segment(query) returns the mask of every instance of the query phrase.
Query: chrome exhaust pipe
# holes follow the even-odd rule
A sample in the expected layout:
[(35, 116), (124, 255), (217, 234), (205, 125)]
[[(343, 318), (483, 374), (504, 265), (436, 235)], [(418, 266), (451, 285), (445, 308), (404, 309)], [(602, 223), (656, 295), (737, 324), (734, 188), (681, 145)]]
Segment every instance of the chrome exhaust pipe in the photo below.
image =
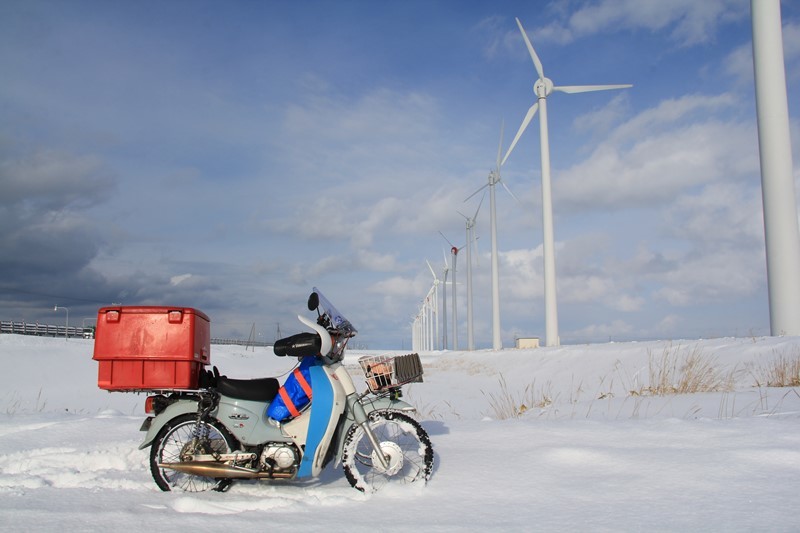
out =
[(166, 463), (158, 463), (159, 467), (173, 470), (193, 475), (214, 478), (241, 479), (255, 479), (272, 478), (287, 479), (293, 477), (293, 472), (268, 472), (230, 465), (220, 462), (188, 462)]

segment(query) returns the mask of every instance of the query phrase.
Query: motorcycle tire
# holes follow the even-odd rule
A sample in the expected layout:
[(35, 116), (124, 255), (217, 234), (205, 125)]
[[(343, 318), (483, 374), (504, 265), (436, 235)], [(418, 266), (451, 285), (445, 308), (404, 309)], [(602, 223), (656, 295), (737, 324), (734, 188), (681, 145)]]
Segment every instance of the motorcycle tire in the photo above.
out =
[(369, 426), (376, 436), (388, 464), (387, 469), (382, 466), (370, 441), (361, 426), (355, 424), (348, 430), (343, 447), (342, 460), (345, 476), (353, 487), (363, 492), (375, 492), (390, 482), (409, 483), (420, 482), (425, 483), (430, 477), (433, 465), (434, 454), (429, 436), (417, 421), (405, 414), (394, 411), (375, 411), (369, 414)]
[(150, 456), (150, 469), (155, 482), (162, 491), (201, 492), (211, 490), (225, 490), (229, 484), (229, 480), (213, 478), (181, 472), (158, 466), (162, 463), (180, 462), (181, 455), (187, 453), (229, 453), (236, 449), (236, 440), (223, 426), (215, 421), (204, 421), (200, 423), (202, 436), (193, 446), (192, 442), (197, 426), (197, 415), (187, 414), (175, 418), (164, 426), (153, 441)]

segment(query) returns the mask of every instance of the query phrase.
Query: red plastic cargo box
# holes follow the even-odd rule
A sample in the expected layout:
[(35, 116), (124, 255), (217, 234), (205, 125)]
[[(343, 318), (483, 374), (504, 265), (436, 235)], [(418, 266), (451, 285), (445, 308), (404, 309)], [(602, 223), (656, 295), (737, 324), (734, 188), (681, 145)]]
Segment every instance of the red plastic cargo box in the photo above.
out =
[(210, 363), (210, 320), (202, 311), (189, 308), (154, 306), (145, 307), (119, 306), (101, 308), (98, 313), (93, 359), (99, 361), (98, 387), (112, 391), (135, 390), (193, 389), (198, 387), (199, 374), (203, 366)]

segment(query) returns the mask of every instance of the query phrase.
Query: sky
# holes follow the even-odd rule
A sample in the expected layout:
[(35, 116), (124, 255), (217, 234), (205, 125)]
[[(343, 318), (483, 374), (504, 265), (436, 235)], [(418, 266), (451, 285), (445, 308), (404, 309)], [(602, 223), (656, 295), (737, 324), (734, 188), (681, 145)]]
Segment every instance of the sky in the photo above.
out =
[[(506, 148), (532, 102), (536, 74), (514, 19), (521, 19), (549, 77), (558, 85), (631, 83), (632, 89), (578, 94), (555, 93), (548, 99), (560, 337), (562, 343), (759, 335), (770, 333), (753, 81), (749, 2), (742, 0), (632, 0), (455, 2), (51, 1), (7, 0), (0, 8), (0, 319), (63, 324), (67, 316), (53, 306), (69, 307), (70, 324), (89, 323), (99, 307), (112, 304), (192, 306), (211, 316), (213, 336), (270, 340), (303, 329), (296, 319), (313, 285), (319, 287), (360, 331), (358, 342), (369, 348), (410, 348), (412, 321), (434, 280), (426, 262), (442, 277), (445, 249), (466, 244), (464, 215), (474, 215), (482, 195), (465, 200), (488, 181), (502, 137)], [(512, 346), (516, 337), (544, 336), (541, 197), (538, 122), (536, 118), (501, 169), (502, 179), (518, 199), (496, 191), (503, 346)], [(800, 179), (800, 2), (784, 0), (781, 7), (795, 179)], [(475, 337), (479, 349), (492, 345), (489, 210), (485, 200), (477, 214), (477, 252), (473, 258)], [(458, 344), (466, 346), (466, 257), (457, 258)]]

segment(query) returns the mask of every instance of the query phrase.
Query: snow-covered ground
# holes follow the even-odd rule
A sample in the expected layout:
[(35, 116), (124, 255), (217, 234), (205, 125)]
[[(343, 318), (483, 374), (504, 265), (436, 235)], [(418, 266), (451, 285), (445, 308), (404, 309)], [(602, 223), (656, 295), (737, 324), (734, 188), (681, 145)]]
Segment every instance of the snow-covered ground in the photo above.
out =
[[(672, 342), (620, 343), (537, 349), (423, 354), (426, 382), (408, 387), (407, 398), (416, 405), (435, 446), (436, 466), (428, 486), (391, 488), (375, 495), (364, 495), (349, 487), (339, 468), (328, 467), (321, 479), (308, 482), (237, 482), (227, 493), (162, 493), (152, 481), (147, 464), (147, 451), (138, 451), (144, 395), (103, 392), (96, 387), (97, 363), (92, 360), (92, 341), (0, 335), (0, 362), (3, 368), (0, 392), (0, 531), (192, 530), (403, 531), (501, 530), (506, 531), (798, 531), (797, 501), (800, 490), (800, 389), (758, 387), (773, 360), (800, 358), (800, 338), (746, 338)], [(230, 377), (260, 377), (285, 373), (293, 362), (272, 355), (269, 349), (214, 345), (211, 361)], [(656, 374), (676, 369), (665, 381), (677, 384), (686, 361), (706, 365), (706, 380), (730, 391), (653, 397)], [(356, 375), (358, 352), (350, 352), (347, 359)], [(513, 410), (522, 415), (503, 419)]]

